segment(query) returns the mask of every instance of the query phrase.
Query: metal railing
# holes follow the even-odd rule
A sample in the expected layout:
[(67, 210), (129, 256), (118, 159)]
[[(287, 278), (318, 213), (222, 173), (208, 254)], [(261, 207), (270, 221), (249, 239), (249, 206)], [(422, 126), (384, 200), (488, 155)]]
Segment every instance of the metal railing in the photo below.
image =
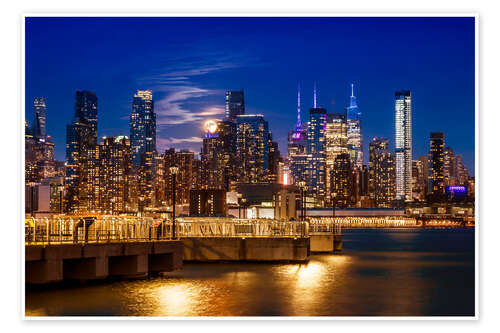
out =
[(317, 228), (332, 224), (344, 228), (402, 228), (406, 227), (410, 228), (427, 226), (425, 227), (456, 227), (464, 225), (467, 225), (463, 218), (451, 218), (447, 217), (441, 218), (421, 218), (397, 216), (378, 216), (374, 217), (364, 216), (353, 216), (349, 217), (332, 217), (310, 218), (310, 232), (315, 232), (314, 226), (318, 226)]
[(342, 227), (340, 223), (336, 223), (335, 221), (318, 221), (314, 220), (309, 222), (309, 233), (310, 235), (315, 234), (322, 234), (327, 233), (336, 235), (340, 235), (341, 233), (341, 229)]
[(221, 218), (222, 219), (183, 219), (177, 223), (178, 225), (177, 230), (179, 237), (271, 237), (308, 237), (309, 233), (308, 222), (290, 222), (267, 219), (250, 219), (246, 220)]
[(171, 238), (171, 223), (162, 220), (150, 218), (107, 216), (102, 216), (98, 217), (65, 217), (43, 218), (31, 218), (26, 220), (25, 225), (25, 244), (44, 244), (83, 243), (122, 242), (131, 241), (144, 241), (163, 240)]
[[(52, 244), (126, 242), (166, 240), (172, 239), (173, 224), (171, 220), (142, 217), (101, 216), (97, 217), (69, 217), (35, 218), (26, 219), (25, 228), (25, 245), (48, 245)], [(273, 220), (246, 220), (205, 218), (207, 219), (180, 219), (175, 223), (177, 238), (194, 237), (308, 237), (308, 222), (284, 222)]]

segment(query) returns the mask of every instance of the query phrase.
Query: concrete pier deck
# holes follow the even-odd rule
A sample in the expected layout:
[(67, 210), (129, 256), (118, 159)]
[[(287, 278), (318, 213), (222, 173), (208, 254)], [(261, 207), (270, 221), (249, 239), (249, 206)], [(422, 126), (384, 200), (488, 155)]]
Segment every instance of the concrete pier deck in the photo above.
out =
[(218, 261), (305, 261), (309, 260), (309, 237), (281, 237), (277, 238), (261, 237), (212, 237), (208, 238), (198, 237), (187, 237), (182, 239), (184, 247), (184, 260), (189, 261), (199, 261), (203, 262)]
[(129, 242), (73, 244), (29, 245), (25, 246), (25, 268), (26, 284), (41, 284), (71, 280), (85, 281), (105, 278), (109, 276), (139, 276), (154, 272), (166, 272), (182, 268), (183, 252), (183, 246), (182, 241), (175, 240), (146, 242)]

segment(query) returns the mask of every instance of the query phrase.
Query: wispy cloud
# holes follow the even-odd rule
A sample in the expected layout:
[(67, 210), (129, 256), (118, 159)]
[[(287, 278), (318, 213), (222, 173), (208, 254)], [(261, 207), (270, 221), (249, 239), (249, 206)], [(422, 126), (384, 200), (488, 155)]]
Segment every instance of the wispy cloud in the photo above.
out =
[(216, 105), (205, 105), (193, 107), (195, 109), (190, 109), (185, 106), (185, 103), (190, 100), (205, 97), (216, 93), (218, 91), (191, 86), (176, 86), (165, 89), (165, 97), (155, 103), (155, 111), (157, 115), (157, 125), (178, 125), (193, 122), (198, 122), (209, 116), (213, 116), (224, 113), (224, 108)]
[(158, 125), (179, 125), (188, 123), (199, 122), (208, 117), (221, 115), (225, 112), (222, 106), (223, 98), (219, 99), (222, 103), (216, 104), (207, 100), (213, 95), (223, 94), (223, 90), (210, 89), (202, 87), (197, 81), (199, 77), (213, 73), (236, 68), (243, 66), (242, 62), (223, 54), (211, 53), (194, 56), (179, 57), (166, 59), (167, 65), (161, 68), (157, 68), (137, 81), (141, 86), (150, 87), (155, 95), (155, 109)]
[(157, 139), (157, 144), (161, 147), (166, 147), (169, 145), (183, 143), (196, 143), (204, 141), (201, 137), (197, 137), (193, 136), (194, 137), (183, 138), (179, 138), (171, 137), (161, 138)]
[(181, 138), (175, 137), (157, 137), (157, 151), (162, 152), (169, 148), (174, 147), (177, 149), (187, 149), (191, 151), (194, 151), (197, 156), (200, 148), (200, 144), (203, 140), (201, 136), (192, 136), (190, 137)]

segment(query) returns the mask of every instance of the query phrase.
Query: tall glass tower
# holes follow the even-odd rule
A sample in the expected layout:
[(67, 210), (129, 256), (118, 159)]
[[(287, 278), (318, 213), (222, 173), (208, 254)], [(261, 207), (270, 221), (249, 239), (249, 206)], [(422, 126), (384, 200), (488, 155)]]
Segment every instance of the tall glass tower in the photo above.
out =
[(35, 118), (33, 124), (33, 133), (35, 137), (40, 137), (42, 138), (46, 136), (46, 103), (45, 98), (41, 97), (34, 98), (34, 106)]
[(88, 212), (96, 209), (96, 177), (95, 173), (96, 167), (97, 125), (97, 97), (95, 93), (87, 91), (76, 91), (75, 96), (75, 114), (71, 124), (67, 124), (66, 139), (66, 183), (67, 187), (66, 200), (66, 210), (74, 212)]
[(307, 176), (308, 189), (316, 199), (318, 205), (322, 205), (326, 189), (326, 154), (325, 135), (327, 119), (327, 110), (320, 107), (315, 107), (310, 109), (309, 114), (308, 133), (308, 167)]
[(156, 152), (156, 116), (154, 110), (154, 104), (151, 90), (138, 90), (133, 99), (132, 111), (130, 118), (130, 142), (132, 153), (132, 162), (135, 169), (139, 171), (139, 191), (140, 195), (139, 210), (142, 210), (142, 207), (150, 206), (153, 202), (154, 190), (154, 160)]
[(75, 96), (75, 117), (81, 120), (85, 119), (85, 123), (87, 123), (91, 130), (91, 137), (90, 139), (93, 146), (97, 146), (97, 123), (98, 119), (97, 114), (97, 97), (94, 92), (86, 91), (76, 91)]
[(270, 135), (268, 122), (264, 118), (262, 114), (254, 115), (239, 115), (236, 117), (237, 125), (237, 155), (240, 171), (240, 182), (251, 183), (266, 182), (269, 171), (269, 139)]
[(361, 168), (363, 164), (363, 148), (361, 126), (361, 113), (357, 104), (357, 99), (354, 95), (354, 84), (351, 84), (351, 93), (349, 106), (347, 108), (347, 141), (348, 151), (351, 158), (351, 164), (356, 167)]
[(226, 91), (225, 100), (225, 114), (227, 120), (236, 121), (236, 116), (245, 114), (244, 93), (242, 89), (241, 91)]
[(399, 91), (395, 93), (395, 144), (396, 166), (396, 199), (410, 201), (412, 197), (412, 107), (411, 92), (406, 90), (407, 91)]
[(132, 152), (132, 158), (134, 166), (137, 168), (144, 164), (147, 155), (151, 155), (156, 149), (156, 116), (154, 110), (154, 104), (151, 90), (138, 90), (133, 99), (132, 112), (130, 118), (130, 136)]

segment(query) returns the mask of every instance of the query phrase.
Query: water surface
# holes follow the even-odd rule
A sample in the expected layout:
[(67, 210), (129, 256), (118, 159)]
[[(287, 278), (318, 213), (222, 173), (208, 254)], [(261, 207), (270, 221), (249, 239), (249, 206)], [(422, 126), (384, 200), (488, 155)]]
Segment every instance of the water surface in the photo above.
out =
[(344, 230), (344, 254), (337, 255), (329, 254), (313, 255), (307, 264), (234, 263), (185, 264), (182, 270), (169, 273), (162, 277), (79, 286), (66, 286), (58, 289), (30, 290), (26, 291), (26, 315), (31, 316), (115, 316), (357, 316), (474, 316), (474, 229), (411, 230), (407, 231), (369, 229), (365, 230)]

